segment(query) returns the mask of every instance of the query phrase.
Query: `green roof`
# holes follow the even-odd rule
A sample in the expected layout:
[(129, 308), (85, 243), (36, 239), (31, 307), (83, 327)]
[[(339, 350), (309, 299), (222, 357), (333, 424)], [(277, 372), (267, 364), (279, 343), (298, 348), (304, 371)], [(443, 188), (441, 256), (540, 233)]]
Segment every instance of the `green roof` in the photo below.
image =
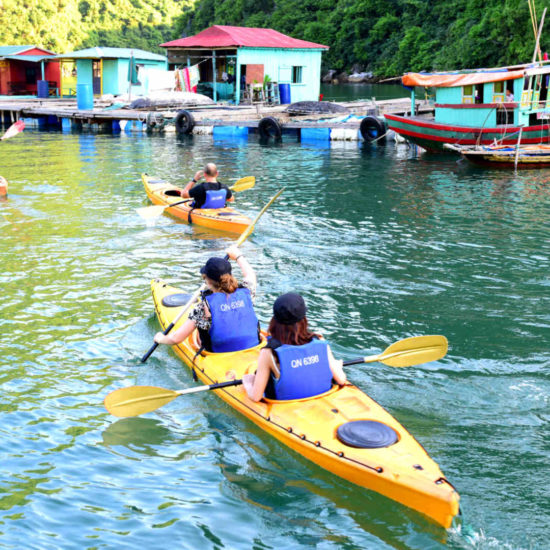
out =
[(113, 59), (126, 58), (128, 59), (133, 56), (136, 60), (147, 60), (166, 61), (166, 56), (161, 55), (138, 49), (105, 47), (95, 47), (62, 54), (55, 56), (56, 58), (73, 59), (103, 59), (108, 58)]
[(51, 59), (55, 56), (47, 55), (41, 55), (43, 56), (35, 55), (1, 55), (0, 53), (0, 58), (5, 59), (32, 62), (39, 62), (45, 60)]
[[(13, 55), (17, 55), (18, 53), (27, 51), (33, 49), (37, 49), (44, 50), (46, 53), (50, 51), (43, 48), (35, 45), (16, 45), (14, 46), (0, 46), (0, 57), (8, 56)], [(54, 52), (49, 52), (52, 53)]]

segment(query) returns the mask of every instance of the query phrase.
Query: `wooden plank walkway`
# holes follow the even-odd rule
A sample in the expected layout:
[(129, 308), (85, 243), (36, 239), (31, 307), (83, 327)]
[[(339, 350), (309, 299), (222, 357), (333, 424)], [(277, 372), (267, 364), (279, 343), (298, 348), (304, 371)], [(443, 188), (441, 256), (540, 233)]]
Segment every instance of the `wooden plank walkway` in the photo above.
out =
[[(163, 121), (172, 122), (178, 112), (174, 108), (157, 110), (108, 109), (112, 101), (95, 100), (94, 110), (78, 110), (76, 99), (14, 99), (0, 99), (0, 114), (6, 122), (20, 118), (38, 118), (52, 116), (62, 119), (69, 119), (75, 123), (106, 124), (115, 121), (138, 121), (146, 123), (154, 122), (158, 124)], [(257, 129), (260, 119), (269, 116), (276, 118), (284, 129), (315, 128), (358, 128), (361, 120), (352, 120), (345, 122), (330, 119), (338, 119), (342, 115), (331, 113), (297, 116), (292, 116), (284, 112), (288, 105), (273, 105), (256, 104), (235, 106), (215, 105), (204, 105), (186, 106), (181, 108), (192, 112), (196, 126), (239, 126)], [(403, 114), (410, 112), (411, 104), (409, 97), (395, 100), (341, 102), (337, 104), (347, 107), (353, 115), (364, 116), (376, 113), (381, 116), (386, 113)], [(416, 102), (419, 114), (433, 113), (433, 106), (425, 102)]]

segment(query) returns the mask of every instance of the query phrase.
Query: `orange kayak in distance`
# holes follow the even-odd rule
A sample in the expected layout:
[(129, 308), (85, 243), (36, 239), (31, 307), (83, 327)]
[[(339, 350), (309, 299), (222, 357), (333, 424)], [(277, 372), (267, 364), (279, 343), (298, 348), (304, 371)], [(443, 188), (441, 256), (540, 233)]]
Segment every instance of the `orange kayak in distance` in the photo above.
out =
[(148, 197), (154, 205), (169, 206), (165, 210), (169, 215), (185, 223), (193, 224), (212, 229), (241, 235), (249, 226), (252, 220), (231, 207), (227, 207), (219, 209), (195, 209), (191, 208), (192, 199), (188, 202), (171, 207), (169, 205), (182, 201), (181, 188), (173, 185), (160, 178), (153, 177), (142, 173), (143, 184)]

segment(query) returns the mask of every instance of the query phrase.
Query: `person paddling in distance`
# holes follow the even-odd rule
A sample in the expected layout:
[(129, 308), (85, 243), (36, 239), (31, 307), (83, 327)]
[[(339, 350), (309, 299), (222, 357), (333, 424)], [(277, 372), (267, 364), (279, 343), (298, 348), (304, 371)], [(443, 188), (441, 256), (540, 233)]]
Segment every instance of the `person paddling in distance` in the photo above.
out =
[(172, 333), (165, 335), (158, 331), (153, 340), (159, 344), (175, 345), (182, 342), (197, 328), (202, 349), (216, 353), (237, 351), (254, 347), (260, 342), (259, 322), (253, 308), (257, 282), (255, 272), (237, 246), (231, 246), (226, 251), (229, 258), (236, 261), (242, 271), (243, 277), (241, 284), (233, 277), (231, 263), (223, 258), (211, 257), (200, 270), (208, 289), (203, 292), (199, 301), (192, 310), (183, 325)]
[(280, 400), (300, 399), (321, 394), (331, 389), (333, 380), (340, 385), (346, 384), (346, 376), (343, 370), (343, 361), (335, 359), (328, 344), (321, 336), (309, 331), (305, 303), (300, 294), (288, 293), (278, 297), (273, 306), (273, 315), (268, 328), (269, 336), (267, 346), (260, 351), (256, 373), (243, 375), (243, 384), (249, 398), (254, 401), (259, 401), (263, 397)]
[[(234, 198), (231, 191), (226, 185), (217, 181), (218, 173), (216, 165), (212, 163), (207, 163), (203, 171), (198, 171), (190, 182), (185, 186), (181, 192), (182, 198), (190, 198), (194, 199), (193, 208), (198, 209), (216, 209), (225, 207), (227, 202), (233, 202)], [(197, 185), (194, 185), (204, 176), (205, 181)]]

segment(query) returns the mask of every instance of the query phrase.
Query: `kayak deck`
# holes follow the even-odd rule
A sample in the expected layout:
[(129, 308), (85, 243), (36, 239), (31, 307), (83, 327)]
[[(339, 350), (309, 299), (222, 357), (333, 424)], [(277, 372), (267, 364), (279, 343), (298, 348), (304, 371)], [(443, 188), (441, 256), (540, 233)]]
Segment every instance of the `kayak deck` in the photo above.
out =
[[(166, 212), (170, 215), (186, 223), (191, 223), (212, 229), (241, 234), (247, 229), (251, 222), (251, 219), (230, 207), (218, 209), (192, 209), (190, 200), (189, 202), (166, 208)], [(180, 193), (182, 189), (159, 178), (155, 178), (146, 174), (142, 174), (142, 181), (147, 195), (153, 204), (165, 206), (179, 202), (183, 200)]]
[[(459, 511), (459, 495), (421, 445), (382, 407), (354, 385), (348, 384), (342, 387), (335, 386), (328, 392), (311, 398), (289, 401), (262, 400), (256, 403), (247, 398), (243, 386), (231, 386), (214, 392), (235, 409), (280, 441), (314, 463), (351, 482), (372, 490), (426, 515), (442, 526), (448, 528)], [(193, 333), (187, 340), (174, 347), (177, 354), (189, 367), (193, 368), (203, 383), (211, 384), (241, 377), (244, 373), (255, 373), (259, 351), (265, 343), (244, 351), (217, 354), (204, 352), (195, 358), (197, 347)], [(378, 448), (358, 448), (346, 445), (336, 435), (340, 426), (352, 421), (374, 421), (392, 429), (397, 436), (397, 441), (389, 446)], [(163, 329), (172, 322), (181, 310), (181, 306), (168, 307), (162, 303), (165, 298), (182, 292), (156, 278), (151, 283), (156, 312)], [(175, 328), (186, 320), (185, 314)]]

